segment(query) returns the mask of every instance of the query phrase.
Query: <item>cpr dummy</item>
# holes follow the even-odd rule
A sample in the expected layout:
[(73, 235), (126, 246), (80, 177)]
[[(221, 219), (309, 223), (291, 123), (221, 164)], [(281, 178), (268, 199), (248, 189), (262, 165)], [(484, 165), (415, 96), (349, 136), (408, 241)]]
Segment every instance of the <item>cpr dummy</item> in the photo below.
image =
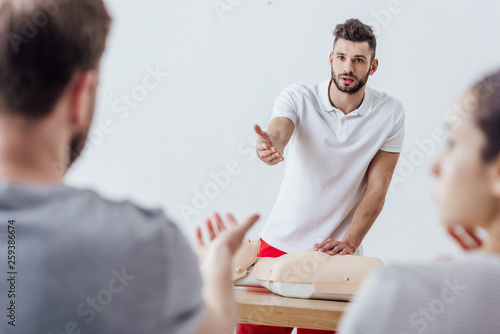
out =
[(242, 245), (233, 258), (233, 286), (254, 286), (263, 287), (279, 295), (287, 297), (335, 300), (349, 300), (356, 292), (363, 280), (371, 273), (382, 265), (382, 261), (376, 258), (351, 255), (330, 255), (322, 252), (311, 250), (302, 250), (283, 255), (277, 258), (259, 257), (260, 240), (254, 240), (244, 239)]

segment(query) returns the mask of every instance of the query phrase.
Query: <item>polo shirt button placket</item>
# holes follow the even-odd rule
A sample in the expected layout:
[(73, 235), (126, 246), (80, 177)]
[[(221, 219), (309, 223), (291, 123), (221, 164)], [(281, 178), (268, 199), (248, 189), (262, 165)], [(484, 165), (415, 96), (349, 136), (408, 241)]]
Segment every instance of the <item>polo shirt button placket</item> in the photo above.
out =
[(345, 141), (345, 136), (346, 132), (345, 127), (345, 117), (341, 117), (340, 119), (339, 132), (339, 140), (341, 141)]

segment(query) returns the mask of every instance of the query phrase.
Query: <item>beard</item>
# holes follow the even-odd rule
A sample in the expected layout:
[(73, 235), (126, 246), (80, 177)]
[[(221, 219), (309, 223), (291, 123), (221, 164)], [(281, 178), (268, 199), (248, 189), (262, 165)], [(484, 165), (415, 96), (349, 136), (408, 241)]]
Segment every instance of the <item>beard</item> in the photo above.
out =
[[(370, 69), (368, 72), (364, 77), (360, 79), (357, 77), (351, 72), (348, 74), (336, 75), (333, 71), (333, 67), (331, 70), (332, 80), (339, 91), (346, 93), (350, 95), (357, 93), (361, 88), (365, 86), (369, 77)], [(348, 76), (354, 78), (356, 83), (354, 86), (350, 87), (343, 86), (339, 82), (340, 79), (345, 76)]]
[(71, 167), (74, 162), (79, 158), (84, 148), (87, 141), (88, 134), (93, 120), (95, 110), (96, 94), (97, 84), (93, 89), (92, 93), (90, 97), (89, 106), (87, 111), (88, 119), (87, 124), (77, 133), (71, 138), (69, 150), (69, 162), (67, 167), (67, 171)]
[(81, 154), (84, 148), (86, 143), (89, 130), (89, 127), (85, 129), (83, 129), (72, 138), (70, 143), (69, 162), (67, 169), (69, 169), (71, 166), (78, 158)]

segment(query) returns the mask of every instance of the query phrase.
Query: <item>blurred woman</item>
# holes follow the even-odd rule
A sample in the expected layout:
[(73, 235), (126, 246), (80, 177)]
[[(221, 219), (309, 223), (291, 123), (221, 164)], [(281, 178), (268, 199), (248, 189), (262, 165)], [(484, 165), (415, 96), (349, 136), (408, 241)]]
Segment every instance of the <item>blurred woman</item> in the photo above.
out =
[[(436, 178), (435, 195), (440, 214), (440, 219), (451, 234), (463, 248), (470, 251), (459, 259), (431, 264), (414, 265), (387, 265), (370, 278), (346, 313), (340, 325), (340, 333), (394, 333), (398, 334), (419, 333), (464, 333), (485, 334), (500, 333), (500, 71), (488, 76), (474, 85), (461, 99), (459, 105), (448, 117), (448, 145), (433, 165), (432, 172)], [(488, 237), (483, 244), (476, 234), (477, 227), (487, 231)], [(456, 227), (463, 232), (458, 233)]]

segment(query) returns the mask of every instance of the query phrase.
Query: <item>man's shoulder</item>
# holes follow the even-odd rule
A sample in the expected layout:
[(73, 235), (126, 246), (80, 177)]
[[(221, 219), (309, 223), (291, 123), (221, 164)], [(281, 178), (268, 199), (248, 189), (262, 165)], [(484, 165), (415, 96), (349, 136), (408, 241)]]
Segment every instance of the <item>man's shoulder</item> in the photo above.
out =
[[(95, 245), (92, 251), (96, 254), (108, 253), (112, 256), (122, 258), (127, 256), (136, 257), (133, 253), (137, 247), (141, 247), (145, 253), (157, 254), (158, 250), (163, 253), (165, 248), (172, 249), (179, 246), (182, 241), (183, 234), (181, 230), (165, 213), (162, 208), (147, 207), (129, 199), (118, 199), (91, 189), (73, 188), (66, 194), (67, 198), (57, 204), (59, 208), (64, 209), (51, 224), (45, 224), (43, 228), (47, 231), (55, 231), (59, 238), (63, 237), (68, 240), (78, 240), (78, 243), (73, 246), (65, 244), (68, 249), (73, 249), (73, 254), (81, 248), (87, 249), (89, 245)], [(114, 250), (118, 245), (124, 245), (119, 255)], [(66, 223), (71, 220), (70, 226)]]
[(88, 188), (72, 188), (72, 193), (75, 194), (75, 197), (80, 197), (80, 200), (85, 201), (93, 202), (96, 204), (106, 207), (110, 210), (116, 210), (120, 211), (124, 210), (133, 211), (148, 216), (154, 216), (160, 214), (162, 214), (162, 210), (158, 208), (148, 208), (129, 199), (115, 199), (102, 194), (92, 189)]
[(497, 278), (500, 278), (497, 267), (500, 265), (500, 256), (497, 260), (478, 255), (474, 256), (465, 256), (452, 259), (427, 263), (401, 264), (390, 264), (381, 269), (378, 278), (382, 281), (393, 281), (405, 291), (409, 291), (412, 287), (422, 292), (426, 290), (431, 291), (437, 289), (441, 289), (446, 286), (453, 283), (456, 277), (460, 277), (465, 282), (476, 284), (482, 282), (489, 276), (496, 273)]
[(86, 215), (94, 216), (94, 219), (101, 220), (105, 224), (115, 225), (118, 224), (122, 225), (129, 224), (141, 224), (149, 222), (155, 222), (170, 223), (163, 210), (163, 209), (155, 207), (147, 207), (137, 203), (129, 199), (116, 199), (103, 195), (92, 189), (86, 188), (71, 188), (68, 201), (72, 202), (71, 206), (79, 209), (82, 215)]
[(369, 91), (372, 97), (372, 103), (379, 106), (382, 105), (385, 107), (391, 107), (395, 110), (400, 112), (404, 112), (404, 110), (402, 102), (398, 99), (384, 92), (382, 92), (371, 87), (367, 86), (367, 91)]
[(329, 79), (326, 79), (321, 81), (313, 84), (305, 83), (294, 83), (287, 86), (283, 89), (283, 93), (295, 94), (300, 95), (313, 95), (317, 96), (322, 87), (326, 85), (327, 88), (329, 81)]

